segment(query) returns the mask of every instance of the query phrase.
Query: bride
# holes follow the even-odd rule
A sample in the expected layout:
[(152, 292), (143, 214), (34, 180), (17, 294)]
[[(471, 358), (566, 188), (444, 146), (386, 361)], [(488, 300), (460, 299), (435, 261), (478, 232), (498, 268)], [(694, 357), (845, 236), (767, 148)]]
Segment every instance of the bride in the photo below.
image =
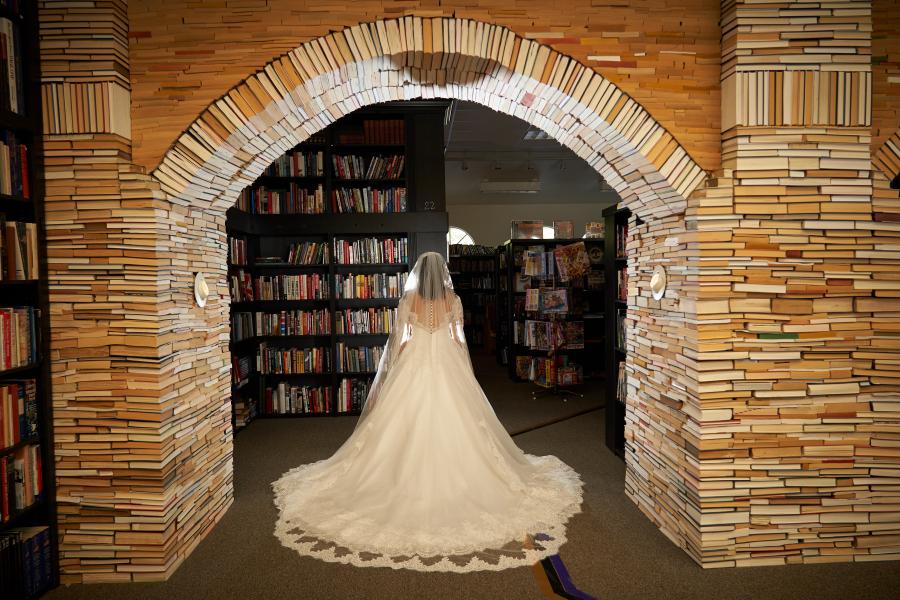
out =
[(335, 454), (326, 460), (293, 468), (273, 484), (279, 515), (275, 533), (283, 545), (324, 561), (429, 571), (499, 570), (534, 563), (556, 552), (565, 541), (565, 522), (580, 509), (582, 484), (577, 473), (554, 456), (531, 456), (520, 451), (499, 421), (475, 378), (463, 335), (463, 308), (453, 289), (447, 265), (440, 254), (429, 252), (419, 256), (399, 302), (398, 313), (361, 415), (353, 433)]

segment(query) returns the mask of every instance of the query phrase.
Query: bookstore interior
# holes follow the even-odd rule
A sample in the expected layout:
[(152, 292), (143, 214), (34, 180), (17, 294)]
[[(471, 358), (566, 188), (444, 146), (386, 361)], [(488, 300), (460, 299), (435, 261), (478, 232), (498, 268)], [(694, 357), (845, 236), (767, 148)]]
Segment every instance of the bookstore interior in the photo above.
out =
[[(190, 12), (224, 51), (181, 31), (190, 21), (142, 0), (113, 9), (99, 4), (0, 0), (0, 599), (5, 600), (108, 598), (384, 598), (802, 597), (818, 588), (817, 597), (889, 597), (900, 577), (900, 355), (897, 332), (900, 189), (900, 8), (873, 21), (875, 2), (819, 3), (793, 15), (783, 2), (755, 20), (725, 2), (711, 49), (672, 39), (667, 25), (652, 35), (623, 21), (592, 37), (568, 38), (570, 15), (536, 16), (525, 38), (503, 27), (428, 11), (328, 32), (273, 61), (217, 26), (254, 29), (272, 13), (286, 21), (263, 34), (262, 48), (295, 48), (277, 37), (294, 12), (280, 1), (199, 4)], [(704, 568), (816, 564), (816, 571), (767, 570), (769, 588), (742, 569), (700, 570)], [(594, 47), (586, 63), (564, 55), (573, 41)], [(707, 83), (658, 75), (691, 68)], [(893, 119), (893, 138), (872, 123)], [(701, 44), (707, 25), (690, 21)], [(180, 131), (174, 142), (154, 130)]]

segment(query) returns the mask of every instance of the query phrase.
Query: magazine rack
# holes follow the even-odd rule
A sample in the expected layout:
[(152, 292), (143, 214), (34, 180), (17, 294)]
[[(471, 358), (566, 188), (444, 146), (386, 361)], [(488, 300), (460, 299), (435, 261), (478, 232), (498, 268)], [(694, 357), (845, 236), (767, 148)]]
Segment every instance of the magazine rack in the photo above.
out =
[[(547, 385), (543, 385), (536, 377), (532, 382), (541, 389), (532, 390), (532, 399), (547, 396), (560, 396), (565, 401), (569, 396), (576, 397), (584, 397), (583, 393), (577, 392), (560, 385), (558, 374), (559, 367), (558, 362), (560, 354), (567, 350), (567, 337), (565, 333), (565, 329), (560, 323), (567, 321), (568, 309), (565, 313), (547, 312), (542, 309), (538, 311), (542, 319), (547, 319), (551, 324), (551, 340), (557, 339), (559, 343), (553, 343), (547, 352), (545, 365)], [(550, 289), (557, 289), (560, 285), (558, 269), (554, 268), (552, 272), (552, 277), (542, 280), (550, 284)]]
[[(547, 386), (543, 386), (535, 380), (535, 384), (541, 388), (532, 391), (532, 398), (535, 399), (545, 396), (561, 396), (565, 402), (569, 396), (576, 397), (584, 397), (583, 393), (577, 392), (569, 389), (559, 384), (557, 357), (559, 351), (566, 349), (566, 341), (564, 336), (560, 336), (562, 342), (551, 349), (548, 353), (547, 357), (548, 361), (547, 366), (547, 380), (552, 383)], [(552, 323), (558, 323), (555, 315), (549, 315)]]

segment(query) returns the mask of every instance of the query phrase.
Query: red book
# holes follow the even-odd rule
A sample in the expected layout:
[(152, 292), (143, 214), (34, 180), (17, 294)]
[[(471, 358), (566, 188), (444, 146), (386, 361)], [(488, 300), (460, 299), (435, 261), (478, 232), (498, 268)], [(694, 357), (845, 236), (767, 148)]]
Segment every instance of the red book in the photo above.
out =
[(27, 146), (20, 144), (19, 149), (21, 170), (22, 194), (25, 199), (30, 199), (30, 185), (28, 173)]
[(3, 346), (0, 350), (0, 368), (5, 369), (11, 368), (12, 355), (11, 332), (11, 313), (12, 309), (0, 309), (0, 327), (3, 333)]
[(7, 459), (12, 457), (3, 456), (5, 457), (0, 457), (0, 495), (2, 495), (2, 502), (0, 502), (0, 517), (4, 522), (8, 520), (10, 516), (9, 503), (8, 472), (8, 468)]

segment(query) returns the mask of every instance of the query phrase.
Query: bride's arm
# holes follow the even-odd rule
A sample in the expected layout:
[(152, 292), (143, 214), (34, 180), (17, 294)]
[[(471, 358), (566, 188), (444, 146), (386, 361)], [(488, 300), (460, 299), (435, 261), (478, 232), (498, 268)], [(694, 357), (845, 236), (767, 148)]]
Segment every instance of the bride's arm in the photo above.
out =
[(451, 310), (450, 331), (451, 336), (461, 347), (466, 348), (466, 343), (464, 331), (464, 315), (461, 300), (458, 296), (454, 296)]

